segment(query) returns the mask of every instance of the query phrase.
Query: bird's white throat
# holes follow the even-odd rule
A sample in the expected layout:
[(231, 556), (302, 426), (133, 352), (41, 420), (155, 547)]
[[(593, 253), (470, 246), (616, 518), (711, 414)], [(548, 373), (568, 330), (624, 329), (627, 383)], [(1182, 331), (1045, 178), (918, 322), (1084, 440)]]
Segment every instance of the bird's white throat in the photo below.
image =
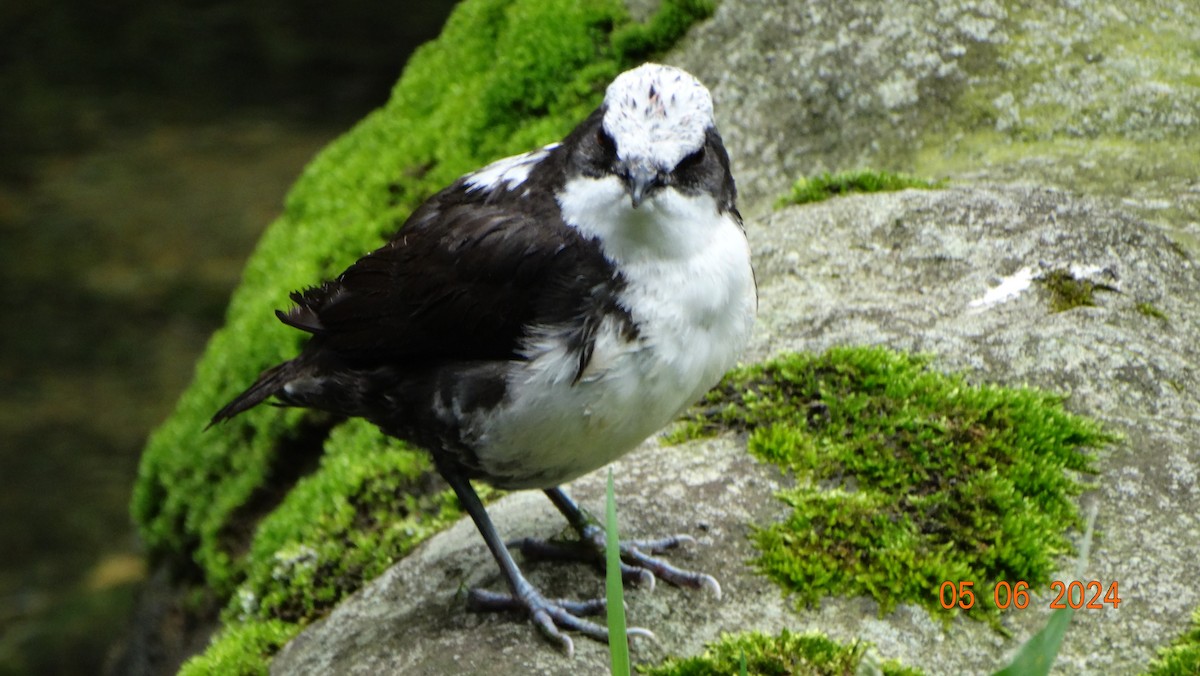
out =
[(597, 241), (626, 281), (618, 300), (636, 322), (639, 337), (628, 341), (614, 323), (606, 323), (597, 337), (589, 366), (577, 383), (570, 380), (574, 357), (557, 339), (551, 326), (530, 347), (528, 366), (515, 376), (512, 406), (489, 417), (487, 461), (515, 476), (526, 474), (527, 485), (548, 485), (564, 482), (613, 461), (666, 424), (720, 380), (723, 373), (733, 366), (749, 338), (757, 305), (748, 244), (740, 226), (729, 213), (720, 213), (711, 195), (686, 196), (666, 187), (635, 210), (616, 178), (570, 180), (559, 196), (565, 222)]
[(607, 176), (602, 178), (578, 177), (567, 182), (558, 199), (564, 221), (587, 237), (596, 239), (609, 259), (619, 266), (648, 262), (663, 264), (675, 260), (686, 260), (703, 253), (713, 237), (720, 237), (722, 227), (741, 231), (730, 217), (718, 213), (716, 201), (710, 194), (684, 195), (669, 187), (657, 192), (636, 208), (632, 206), (629, 195), (617, 176)]

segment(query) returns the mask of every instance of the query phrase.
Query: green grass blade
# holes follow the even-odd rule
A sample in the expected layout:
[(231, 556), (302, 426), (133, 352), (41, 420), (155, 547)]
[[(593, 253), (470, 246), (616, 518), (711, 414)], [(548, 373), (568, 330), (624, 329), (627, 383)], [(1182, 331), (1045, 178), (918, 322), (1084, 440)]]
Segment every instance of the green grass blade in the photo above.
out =
[(1075, 611), (1069, 607), (1054, 611), (1045, 627), (1025, 642), (1009, 666), (999, 671), (995, 672), (994, 676), (1046, 676), (1053, 665), (1066, 631)]
[(606, 584), (607, 618), (611, 671), (614, 676), (629, 676), (631, 671), (625, 612), (623, 601), (623, 584), (620, 565), (619, 537), (618, 533), (612, 469), (609, 468), (607, 487), (606, 514)]
[[(1074, 609), (1067, 607), (1055, 611), (1043, 628), (1024, 643), (1011, 663), (1003, 669), (996, 672), (993, 676), (1044, 676), (1049, 673), (1055, 661), (1068, 626), (1074, 614)], [(1075, 572), (1075, 579), (1084, 579), (1084, 573), (1089, 555), (1097, 509), (1093, 503), (1089, 516)]]

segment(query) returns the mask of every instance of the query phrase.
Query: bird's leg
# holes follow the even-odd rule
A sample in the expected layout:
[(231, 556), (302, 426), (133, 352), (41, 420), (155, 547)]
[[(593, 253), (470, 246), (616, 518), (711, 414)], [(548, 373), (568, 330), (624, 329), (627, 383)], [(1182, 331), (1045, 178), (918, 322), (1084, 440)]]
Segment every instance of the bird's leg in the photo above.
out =
[[(655, 540), (622, 541), (620, 548), (622, 577), (625, 582), (653, 589), (656, 578), (681, 587), (710, 590), (719, 600), (721, 594), (720, 584), (711, 575), (680, 569), (653, 555), (687, 544), (695, 544), (694, 538), (686, 535), (675, 535)], [(530, 538), (526, 538), (508, 543), (510, 547), (518, 548), (524, 556), (531, 558), (587, 560), (603, 565), (605, 558), (605, 530), (596, 520), (588, 516), (561, 488), (556, 487), (543, 491), (582, 539), (576, 543), (560, 543)]]
[[(508, 595), (480, 589), (471, 589), (468, 594), (468, 604), (472, 609), (485, 611), (514, 610), (525, 613), (547, 639), (560, 646), (569, 656), (574, 654), (573, 640), (562, 631), (576, 631), (601, 642), (608, 642), (607, 628), (581, 618), (580, 616), (599, 614), (605, 610), (605, 599), (578, 601), (545, 598), (524, 576), (513, 559), (470, 483), (458, 472), (439, 463), (438, 469), (455, 492), (459, 500), (474, 522), (499, 566), (511, 591)], [(648, 630), (630, 627), (628, 635), (653, 636)]]

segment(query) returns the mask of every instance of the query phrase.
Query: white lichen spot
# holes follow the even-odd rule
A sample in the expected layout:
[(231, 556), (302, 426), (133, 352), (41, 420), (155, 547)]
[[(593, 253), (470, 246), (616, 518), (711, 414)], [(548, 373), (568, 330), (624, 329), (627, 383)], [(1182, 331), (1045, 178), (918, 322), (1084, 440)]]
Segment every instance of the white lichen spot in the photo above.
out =
[(239, 608), (244, 617), (250, 617), (256, 614), (258, 609), (258, 600), (256, 595), (249, 589), (245, 587), (240, 587), (237, 592)]
[(316, 550), (306, 545), (298, 544), (293, 544), (284, 547), (277, 551), (274, 556), (275, 563), (272, 569), (272, 579), (282, 581), (293, 578), (298, 569), (315, 569), (319, 556)]
[(1035, 276), (1033, 269), (1027, 266), (1020, 269), (1012, 275), (1002, 278), (998, 285), (989, 289), (982, 297), (969, 302), (967, 307), (977, 310), (982, 310), (994, 305), (1015, 299), (1030, 287)]
[(887, 80), (879, 85), (876, 90), (880, 102), (887, 110), (894, 110), (915, 104), (919, 99), (916, 81), (897, 71)]
[(1007, 131), (1019, 127), (1022, 121), (1020, 110), (1016, 102), (1013, 92), (1005, 92), (993, 100), (992, 104), (995, 109), (996, 115), (995, 130), (1001, 132)]
[(1192, 494), (1200, 493), (1200, 484), (1197, 480), (1197, 471), (1196, 467), (1183, 452), (1175, 451), (1168, 456), (1167, 463), (1167, 470), (1176, 491), (1185, 492)]
[(1098, 288), (1113, 291), (1120, 291), (1120, 281), (1115, 268), (1095, 265), (1084, 265), (1073, 263), (1068, 266), (1068, 273), (1074, 280), (1091, 282)]
[(1121, 469), (1118, 473), (1113, 485), (1117, 493), (1123, 496), (1130, 498), (1138, 496), (1141, 492), (1142, 480), (1140, 470), (1135, 467), (1130, 466)]

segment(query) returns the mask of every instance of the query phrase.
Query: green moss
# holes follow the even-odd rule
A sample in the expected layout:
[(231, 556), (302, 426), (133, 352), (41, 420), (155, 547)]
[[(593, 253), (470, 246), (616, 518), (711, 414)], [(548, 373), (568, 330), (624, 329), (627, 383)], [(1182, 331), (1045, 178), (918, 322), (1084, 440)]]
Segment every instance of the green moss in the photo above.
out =
[(596, 106), (611, 78), (680, 38), (689, 25), (711, 13), (711, 5), (693, 0), (666, 0), (645, 25), (632, 22), (622, 0), (468, 0), (458, 5), (439, 38), (414, 53), (388, 103), (318, 154), (287, 196), (284, 213), (264, 234), (229, 305), (225, 326), (213, 336), (173, 414), (152, 434), (142, 458), (130, 510), (153, 557), (186, 566), (219, 596), (231, 599), (224, 618), (229, 624), (211, 655), (265, 636), (282, 620), (294, 630), (329, 607), (457, 515), (452, 499), (431, 480), (424, 457), (357, 422), (340, 426), (309, 412), (261, 407), (206, 432), (207, 419), (267, 367), (295, 355), (306, 336), (275, 321), (272, 311), (288, 305), (288, 293), (334, 276), (397, 229), (415, 206), (458, 176), (489, 161), (559, 139)]
[(280, 621), (269, 621), (247, 624), (224, 630), (219, 634), (206, 652), (185, 662), (180, 671), (180, 676), (210, 676), (215, 674), (238, 676), (267, 675), (270, 657), (299, 631), (300, 626)]
[(1039, 276), (1036, 280), (1048, 294), (1052, 312), (1063, 312), (1079, 307), (1092, 307), (1096, 306), (1095, 297), (1095, 291), (1113, 291), (1113, 287), (1097, 283), (1089, 279), (1077, 277), (1068, 270), (1054, 270)]
[(633, 61), (649, 57), (668, 48), (696, 22), (711, 15), (715, 7), (714, 0), (679, 0), (675, 2), (663, 3), (658, 12), (644, 24), (630, 23), (615, 31), (612, 41), (615, 50), (624, 55), (626, 59)]
[(793, 186), (790, 194), (780, 197), (775, 204), (776, 208), (822, 201), (831, 197), (844, 194), (895, 191), (907, 189), (935, 189), (943, 186), (944, 182), (883, 171), (859, 170), (833, 174), (826, 172), (814, 177), (799, 179)]
[(744, 655), (747, 674), (751, 676), (832, 676), (862, 673), (876, 673), (888, 676), (917, 676), (922, 672), (902, 666), (894, 660), (876, 663), (866, 654), (870, 644), (859, 642), (848, 645), (839, 644), (821, 633), (798, 634), (783, 630), (778, 636), (771, 636), (756, 632), (736, 634), (724, 634), (719, 641), (707, 645), (703, 655), (684, 659), (670, 657), (658, 666), (638, 669), (639, 673), (649, 676), (726, 676), (739, 673)]
[(451, 491), (429, 474), (430, 462), (424, 453), (387, 437), (366, 422), (357, 421), (335, 428), (327, 440), (318, 471), (300, 480), (278, 508), (261, 520), (245, 562), (246, 578), (239, 586), (226, 613), (226, 621), (282, 619), (302, 623), (329, 610), (337, 601), (408, 553), (414, 546), (459, 518), (460, 511)]
[(1186, 633), (1178, 638), (1168, 647), (1159, 650), (1157, 657), (1149, 666), (1145, 676), (1190, 676), (1200, 673), (1200, 608), (1192, 614), (1191, 625)]
[(972, 581), (978, 603), (967, 614), (1000, 625), (991, 592), (996, 582), (1026, 580), (1034, 589), (1049, 582), (1058, 558), (1072, 549), (1066, 531), (1080, 523), (1073, 497), (1085, 489), (1078, 474), (1093, 471), (1086, 447), (1096, 447), (1113, 439), (1093, 422), (1064, 412), (1060, 398), (1034, 390), (969, 385), (963, 377), (929, 371), (926, 360), (875, 348), (838, 348), (821, 355), (792, 354), (733, 372), (706, 398), (691, 422), (691, 429), (706, 432), (730, 429), (747, 432), (750, 453), (795, 473), (798, 484), (777, 496), (793, 509), (784, 521), (759, 527), (752, 536), (759, 553), (755, 565), (803, 604), (815, 604), (825, 595), (870, 595), (885, 614), (903, 602), (918, 604), (946, 619), (958, 612), (942, 608), (937, 597), (943, 581)]
[(1167, 315), (1155, 306), (1147, 302), (1138, 302), (1135, 307), (1138, 313), (1146, 317), (1161, 320), (1165, 322), (1169, 321)]
[(1095, 307), (1094, 293), (1095, 287), (1092, 281), (1077, 279), (1069, 272), (1064, 270), (1056, 270), (1048, 273), (1038, 279), (1039, 283), (1048, 291), (1050, 298), (1050, 304), (1053, 312), (1063, 312), (1078, 307)]

